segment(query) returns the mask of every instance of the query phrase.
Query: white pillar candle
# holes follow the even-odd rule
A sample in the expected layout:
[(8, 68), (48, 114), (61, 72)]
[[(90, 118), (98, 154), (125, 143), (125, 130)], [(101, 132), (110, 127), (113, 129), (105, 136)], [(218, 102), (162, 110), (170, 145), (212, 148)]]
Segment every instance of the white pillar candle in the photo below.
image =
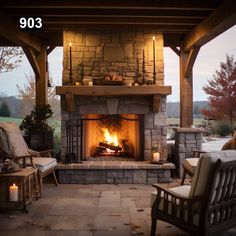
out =
[(154, 152), (153, 155), (153, 162), (158, 162), (160, 159), (160, 154), (158, 152)]
[(10, 201), (18, 201), (18, 186), (14, 185), (16, 184), (14, 182), (13, 185), (9, 187), (9, 197)]
[(88, 85), (91, 86), (93, 86), (93, 81), (89, 81)]

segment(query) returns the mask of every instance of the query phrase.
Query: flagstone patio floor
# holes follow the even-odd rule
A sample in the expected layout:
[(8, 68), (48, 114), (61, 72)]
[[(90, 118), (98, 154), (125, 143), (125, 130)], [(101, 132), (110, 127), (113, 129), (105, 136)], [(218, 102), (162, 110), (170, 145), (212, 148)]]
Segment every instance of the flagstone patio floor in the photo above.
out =
[[(50, 183), (43, 185), (43, 197), (28, 206), (29, 212), (28, 214), (20, 212), (9, 212), (0, 214), (0, 235), (5, 236), (19, 235), (22, 236), (51, 236), (55, 235), (60, 236), (116, 236), (149, 235), (150, 231), (150, 194), (154, 189), (151, 185), (137, 184), (103, 184), (99, 185), (61, 184), (57, 187)], [(189, 235), (176, 227), (158, 220), (158, 236), (185, 236)], [(218, 236), (230, 236), (236, 235), (236, 228), (217, 235)], [(168, 185), (176, 185), (176, 182)]]

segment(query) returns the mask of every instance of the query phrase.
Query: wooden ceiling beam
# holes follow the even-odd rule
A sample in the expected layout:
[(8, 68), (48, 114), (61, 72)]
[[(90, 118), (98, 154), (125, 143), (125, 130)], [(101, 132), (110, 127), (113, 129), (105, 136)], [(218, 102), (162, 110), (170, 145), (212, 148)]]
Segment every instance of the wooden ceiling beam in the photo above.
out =
[(167, 18), (161, 17), (163, 18), (149, 17), (133, 17), (121, 16), (123, 17), (109, 16), (103, 17), (99, 16), (101, 17), (51, 17), (45, 18), (44, 22), (42, 23), (47, 24), (59, 23), (66, 24), (79, 24), (93, 22), (101, 23), (110, 22), (118, 22), (127, 23), (131, 22), (140, 23), (146, 23), (162, 25), (193, 25), (195, 26), (201, 22), (201, 19), (188, 19), (188, 21), (185, 20), (187, 19), (177, 18)]
[(187, 33), (192, 31), (193, 27), (194, 26), (176, 25), (161, 25), (148, 23), (144, 23), (126, 22), (126, 24), (123, 22), (93, 22), (84, 23), (86, 22), (79, 24), (50, 24), (44, 25), (44, 30), (47, 31), (57, 31), (61, 29), (68, 30), (83, 30), (90, 29), (99, 30), (114, 29), (113, 25), (116, 25), (117, 29), (119, 28), (120, 30), (125, 29), (130, 29), (130, 27), (137, 30), (137, 29), (142, 30), (158, 30), (163, 32), (182, 33)]
[(179, 57), (180, 55), (180, 50), (176, 47), (170, 47)]
[(41, 48), (41, 44), (40, 40), (33, 35), (25, 32), (19, 31), (19, 30), (15, 22), (9, 17), (5, 15), (0, 12), (0, 23), (1, 21), (0, 28), (0, 36), (7, 39), (8, 40), (13, 42), (14, 43), (19, 46), (25, 47), (29, 47), (34, 50), (38, 52), (40, 52)]
[(56, 47), (56, 45), (52, 45), (54, 46), (49, 46), (46, 51), (47, 55), (49, 55)]
[(192, 0), (177, 0), (179, 1), (163, 0), (159, 1), (151, 0), (147, 1), (143, 0), (136, 1), (134, 0), (120, 1), (88, 0), (90, 1), (84, 0), (76, 1), (70, 0), (66, 0), (54, 1), (42, 0), (38, 1), (26, 0), (21, 0), (20, 2), (16, 0), (9, 0), (1, 5), (4, 8), (15, 8), (13, 7), (22, 8), (51, 8), (55, 9), (60, 8), (74, 8), (78, 9), (103, 8), (114, 9), (112, 8), (121, 9), (179, 9), (183, 9), (190, 10), (188, 9), (205, 10), (210, 10), (214, 9), (218, 1), (206, 1), (200, 0), (196, 1)]
[(1, 9), (4, 13), (14, 17), (23, 16), (21, 15), (28, 16), (41, 16), (45, 18), (50, 17), (79, 17), (83, 16), (87, 17), (110, 16), (118, 16), (116, 17), (124, 16), (128, 16), (151, 17), (161, 17), (172, 18), (172, 17), (185, 19), (192, 18), (202, 19), (208, 16), (212, 11), (195, 11), (191, 10), (187, 11), (183, 10), (164, 10), (146, 9), (148, 10), (140, 9), (121, 9), (123, 10), (117, 9), (96, 9), (98, 8), (90, 9), (74, 9), (76, 8), (68, 9), (30, 9), (22, 9), (15, 8), (11, 9)]
[(216, 10), (207, 18), (195, 28), (192, 32), (187, 35), (184, 41), (183, 45), (183, 49), (184, 51), (188, 51), (195, 47), (200, 47), (219, 35), (234, 25), (235, 25), (236, 21), (236, 7), (235, 0), (225, 0), (222, 5)]

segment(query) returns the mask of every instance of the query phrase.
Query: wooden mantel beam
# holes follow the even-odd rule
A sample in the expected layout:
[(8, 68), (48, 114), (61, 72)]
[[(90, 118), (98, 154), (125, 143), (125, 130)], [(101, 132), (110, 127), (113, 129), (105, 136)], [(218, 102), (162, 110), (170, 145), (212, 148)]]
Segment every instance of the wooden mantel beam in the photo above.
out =
[(236, 24), (236, 7), (235, 0), (226, 0), (213, 13), (201, 23), (190, 33), (186, 36), (182, 49), (186, 52), (191, 50), (192, 48), (196, 47), (200, 47), (219, 35), (231, 27)]
[(14, 20), (0, 12), (0, 23), (1, 21), (0, 28), (0, 36), (1, 36), (12, 42), (18, 46), (27, 47), (37, 52), (40, 52), (42, 47), (42, 45), (39, 39), (33, 35), (22, 31), (19, 31), (18, 27), (15, 22)]
[(138, 95), (145, 96), (152, 95), (169, 95), (173, 92), (171, 86), (164, 86), (150, 85), (148, 86), (96, 86), (57, 86), (56, 89), (56, 94), (59, 95), (64, 95), (69, 93), (74, 95), (83, 96), (119, 96)]

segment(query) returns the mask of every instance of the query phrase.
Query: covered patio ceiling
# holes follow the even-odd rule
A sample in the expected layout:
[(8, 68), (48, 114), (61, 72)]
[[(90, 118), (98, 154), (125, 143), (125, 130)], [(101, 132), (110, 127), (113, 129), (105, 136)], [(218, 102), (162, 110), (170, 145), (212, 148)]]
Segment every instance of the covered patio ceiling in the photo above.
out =
[[(46, 59), (47, 55), (57, 46), (63, 46), (63, 30), (94, 29), (102, 30), (111, 29), (116, 30), (121, 29), (125, 30), (134, 29), (144, 29), (162, 32), (164, 37), (164, 47), (170, 47), (180, 57), (180, 106), (181, 120), (180, 122), (182, 127), (190, 127), (193, 121), (192, 112), (193, 107), (192, 102), (192, 69), (201, 46), (205, 44), (231, 27), (236, 24), (236, 7), (235, 0), (159, 0), (76, 0), (40, 0), (36, 1), (28, 0), (8, 0), (0, 2), (0, 46), (22, 46), (25, 53), (31, 64), (36, 76), (36, 107), (46, 103), (47, 102)], [(39, 31), (19, 31), (19, 17), (37, 17), (43, 18), (43, 28)]]
[[(235, 2), (232, 0), (223, 1), (225, 0), (187, 0), (161, 0), (157, 1), (153, 0), (148, 1), (142, 0), (112, 0), (108, 1), (102, 0), (80, 0), (76, 1), (70, 0), (57, 0), (53, 1), (43, 0), (38, 1), (26, 0), (9, 0), (0, 2), (0, 12), (9, 17), (17, 24), (20, 17), (39, 16), (43, 18), (43, 27), (42, 31), (34, 33), (41, 41), (49, 46), (62, 46), (62, 39), (63, 29), (71, 30), (81, 28), (96, 28), (100, 29), (115, 28), (129, 29), (138, 27), (138, 28), (158, 30), (164, 33), (164, 42), (166, 47), (177, 47), (185, 43), (186, 50), (191, 47), (189, 40), (200, 46), (235, 24), (235, 16), (231, 17), (235, 10)], [(0, 34), (0, 45), (6, 45), (13, 42), (6, 40), (5, 36)], [(199, 35), (200, 30), (204, 30), (204, 35)]]

